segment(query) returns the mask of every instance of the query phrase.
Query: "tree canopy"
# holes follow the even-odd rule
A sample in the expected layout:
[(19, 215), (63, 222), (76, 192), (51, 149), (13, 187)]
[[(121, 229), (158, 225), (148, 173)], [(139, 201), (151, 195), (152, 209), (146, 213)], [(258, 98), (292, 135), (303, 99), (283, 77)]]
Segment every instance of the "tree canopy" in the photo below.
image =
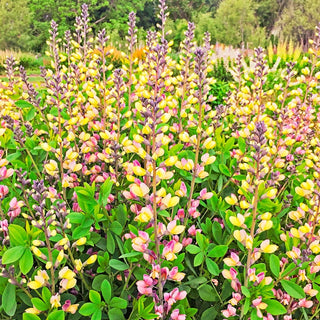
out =
[[(198, 26), (196, 30), (196, 37), (199, 42), (202, 38), (204, 29), (208, 29), (212, 35), (212, 40), (236, 46), (252, 46), (265, 43), (270, 36), (291, 38), (295, 42), (304, 43), (309, 38), (320, 19), (317, 14), (320, 10), (320, 0), (167, 0), (167, 4), (170, 14), (168, 22), (174, 32), (173, 39), (181, 39), (188, 21), (193, 21)], [(127, 24), (128, 14), (132, 11), (137, 12), (137, 25), (143, 34), (150, 28), (156, 28), (158, 21), (157, 14), (159, 10), (158, 5), (158, 0), (0, 0), (0, 49), (17, 48), (39, 52), (45, 50), (49, 27), (52, 19), (58, 23), (61, 37), (66, 30), (75, 31), (75, 17), (80, 14), (81, 5), (86, 2), (89, 6), (90, 20), (94, 35), (98, 29), (105, 28), (112, 37), (112, 42), (119, 42), (124, 41), (127, 30)]]

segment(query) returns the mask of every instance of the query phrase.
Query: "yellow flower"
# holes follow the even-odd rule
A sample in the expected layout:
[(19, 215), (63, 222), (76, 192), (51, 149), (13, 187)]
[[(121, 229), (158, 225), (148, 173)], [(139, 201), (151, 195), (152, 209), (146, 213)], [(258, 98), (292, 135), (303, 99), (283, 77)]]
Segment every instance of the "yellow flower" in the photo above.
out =
[(60, 301), (60, 295), (58, 294), (51, 296), (50, 301), (51, 307), (53, 308), (57, 308), (61, 306)]
[(180, 198), (176, 196), (172, 197), (171, 194), (167, 194), (161, 201), (162, 204), (166, 206), (166, 208), (174, 207), (175, 206), (179, 203), (180, 199)]
[(60, 270), (59, 274), (59, 278), (62, 279), (66, 279), (70, 280), (73, 279), (76, 275), (75, 273), (66, 266), (64, 268)]
[(181, 141), (186, 143), (190, 141), (190, 138), (188, 133), (186, 132), (181, 133), (179, 134), (179, 138)]
[(233, 205), (235, 205), (238, 201), (238, 200), (235, 194), (231, 194), (231, 195), (226, 197), (225, 200), (228, 204)]
[(229, 219), (231, 223), (235, 226), (239, 227), (243, 226), (245, 221), (245, 217), (241, 214), (237, 214), (236, 218), (235, 216), (230, 216)]
[(53, 176), (58, 173), (58, 166), (56, 161), (54, 160), (50, 160), (49, 163), (45, 164), (45, 166), (44, 166), (46, 170), (46, 171), (49, 175)]
[(136, 184), (132, 184), (130, 187), (131, 192), (137, 196), (139, 197), (143, 197), (147, 194), (148, 194), (150, 189), (149, 189), (147, 185), (143, 183), (140, 183), (140, 185)]
[(86, 237), (81, 237), (83, 238), (78, 239), (75, 244), (78, 246), (84, 245), (85, 244), (87, 240)]
[(75, 262), (75, 267), (77, 271), (80, 271), (82, 269), (83, 265), (80, 259), (76, 259)]
[(278, 246), (276, 245), (272, 245), (270, 244), (270, 240), (265, 240), (261, 243), (260, 247), (261, 251), (265, 253), (274, 253), (278, 248)]
[(272, 214), (269, 212), (267, 212), (263, 214), (260, 216), (260, 219), (265, 220), (270, 220), (272, 218)]
[(144, 176), (146, 174), (146, 170), (139, 166), (134, 166), (133, 169), (134, 174), (138, 176)]
[(168, 224), (167, 229), (170, 234), (176, 235), (180, 234), (185, 230), (185, 226), (181, 225), (176, 225), (177, 221), (175, 220), (172, 221)]
[(262, 220), (259, 224), (259, 228), (261, 231), (265, 231), (271, 229), (273, 225), (273, 222), (270, 220)]
[(215, 147), (216, 146), (216, 142), (212, 140), (211, 136), (210, 138), (207, 138), (204, 142), (203, 144), (204, 148), (209, 149), (211, 149)]
[(65, 278), (61, 280), (60, 283), (61, 288), (61, 292), (63, 292), (72, 288), (76, 285), (76, 280), (75, 278), (67, 279), (66, 280)]
[(240, 206), (242, 209), (246, 209), (250, 207), (250, 205), (247, 201), (243, 200), (241, 201), (240, 202)]
[(144, 223), (148, 222), (152, 219), (153, 215), (153, 214), (152, 210), (148, 207), (143, 207), (140, 212), (138, 216), (136, 216), (134, 220), (137, 221)]
[(170, 157), (165, 161), (165, 165), (167, 166), (171, 166), (175, 165), (178, 160), (178, 157), (176, 156), (172, 156)]
[(42, 312), (34, 307), (32, 308), (27, 308), (25, 311), (25, 313), (28, 313), (37, 315), (41, 313)]
[(277, 193), (277, 189), (275, 188), (270, 190), (266, 193), (266, 196), (271, 199), (275, 198), (275, 197)]
[(84, 264), (86, 265), (89, 264), (93, 264), (97, 259), (97, 255), (95, 254), (96, 255), (91, 255), (85, 262)]
[(312, 242), (309, 247), (314, 254), (316, 254), (320, 253), (320, 247), (319, 240), (316, 240)]
[(47, 282), (49, 279), (49, 277), (46, 271), (42, 270), (39, 270), (37, 273), (37, 274), (34, 279), (35, 279), (34, 281), (30, 281), (28, 284), (28, 287), (35, 290), (40, 288), (44, 286)]

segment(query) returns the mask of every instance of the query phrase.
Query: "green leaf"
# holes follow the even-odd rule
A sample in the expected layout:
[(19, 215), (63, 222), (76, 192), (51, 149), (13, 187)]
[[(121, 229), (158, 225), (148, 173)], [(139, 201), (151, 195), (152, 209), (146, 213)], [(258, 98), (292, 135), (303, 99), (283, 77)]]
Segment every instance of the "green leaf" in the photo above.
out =
[(31, 301), (35, 308), (36, 308), (41, 311), (45, 311), (49, 309), (49, 306), (39, 298), (32, 298)]
[(218, 300), (218, 297), (215, 291), (211, 285), (205, 284), (198, 288), (198, 291), (200, 296), (202, 300), (207, 301), (213, 302)]
[(219, 168), (220, 172), (229, 177), (231, 177), (231, 173), (227, 166), (224, 164), (219, 164)]
[(214, 221), (212, 225), (212, 232), (214, 240), (218, 243), (222, 243), (222, 228), (219, 222), (215, 221)]
[(18, 225), (12, 224), (9, 227), (9, 232), (10, 242), (11, 246), (25, 245), (28, 241), (28, 236), (26, 231), (25, 230), (25, 229)]
[(91, 320), (101, 320), (102, 316), (102, 311), (103, 310), (99, 309), (97, 310), (93, 313), (93, 314), (91, 318)]
[(33, 256), (31, 250), (28, 248), (27, 248), (19, 261), (19, 265), (20, 269), (23, 274), (27, 274), (31, 269), (33, 266)]
[(36, 110), (35, 108), (31, 108), (27, 113), (25, 117), (26, 121), (31, 121), (36, 115)]
[(109, 232), (108, 231), (107, 238), (107, 249), (109, 253), (113, 254), (115, 250), (115, 241), (113, 235)]
[(125, 258), (129, 258), (136, 257), (142, 255), (142, 253), (140, 252), (131, 252), (124, 254), (119, 257), (120, 259)]
[(111, 308), (114, 307), (116, 308), (123, 309), (127, 308), (127, 301), (121, 298), (117, 297), (113, 297), (110, 302), (110, 306)]
[(110, 320), (125, 320), (124, 316), (121, 310), (117, 308), (114, 308), (109, 310), (108, 315)]
[(234, 137), (230, 137), (226, 142), (224, 148), (225, 151), (229, 151), (233, 146), (235, 141), (235, 138)]
[(95, 312), (98, 308), (98, 306), (96, 304), (92, 303), (86, 303), (82, 305), (79, 311), (80, 314), (84, 316), (89, 316)]
[(208, 254), (208, 257), (221, 257), (225, 256), (225, 255), (228, 250), (228, 246), (224, 245), (219, 245), (215, 246)]
[(270, 257), (270, 268), (273, 274), (277, 277), (279, 276), (280, 270), (280, 261), (278, 257), (279, 256), (277, 256), (273, 254)]
[(186, 251), (192, 254), (196, 254), (200, 252), (201, 251), (200, 247), (197, 246), (192, 244), (190, 244), (186, 247)]
[(65, 318), (65, 314), (63, 310), (58, 310), (51, 312), (47, 318), (47, 320), (64, 320)]
[(5, 264), (10, 264), (20, 259), (26, 249), (26, 248), (22, 246), (18, 246), (16, 247), (10, 248), (3, 254), (2, 263)]
[(286, 314), (287, 312), (286, 308), (279, 302), (275, 300), (271, 299), (269, 300), (265, 300), (264, 302), (268, 305), (266, 309), (266, 311), (272, 315), (279, 315)]
[(50, 303), (51, 296), (51, 292), (50, 291), (47, 287), (43, 287), (42, 290), (42, 295), (41, 295), (44, 302), (48, 304), (49, 303)]
[(16, 296), (16, 286), (8, 282), (3, 292), (2, 297), (2, 306), (6, 314), (10, 316), (10, 317), (14, 316), (17, 307)]
[(195, 256), (194, 261), (194, 267), (198, 267), (197, 266), (201, 265), (204, 259), (204, 253), (202, 252), (200, 252)]
[(115, 259), (111, 259), (109, 262), (109, 265), (116, 270), (121, 271), (123, 271), (129, 269), (129, 266), (125, 263), (121, 261)]
[(28, 313), (24, 313), (23, 316), (23, 320), (41, 320), (41, 318), (34, 314)]
[(250, 308), (251, 303), (251, 299), (250, 298), (246, 298), (243, 310), (244, 315), (245, 314), (247, 314)]
[(247, 298), (251, 297), (251, 294), (248, 288), (244, 286), (241, 286), (241, 290), (242, 292)]
[(291, 297), (297, 299), (301, 299), (305, 298), (305, 293), (303, 289), (297, 284), (287, 280), (282, 280), (280, 281), (283, 288)]
[(240, 137), (238, 139), (238, 143), (240, 151), (243, 153), (245, 153), (246, 147), (246, 142), (244, 138)]
[(209, 272), (213, 275), (217, 276), (220, 272), (218, 265), (212, 260), (208, 258), (206, 258), (206, 265)]
[(111, 298), (112, 293), (112, 289), (110, 284), (108, 280), (105, 279), (102, 283), (101, 286), (101, 292), (103, 297), (105, 301), (105, 302), (109, 303), (109, 302)]
[(95, 206), (98, 204), (94, 197), (95, 196), (90, 193), (92, 193), (90, 189), (86, 187), (87, 188), (80, 187), (76, 187), (75, 189), (77, 196), (77, 200), (80, 207), (83, 211), (83, 212), (92, 214), (94, 211)]
[(120, 236), (122, 232), (122, 226), (118, 221), (114, 221), (114, 223), (113, 221), (110, 227), (110, 230), (116, 234)]
[(19, 108), (30, 108), (34, 109), (34, 106), (30, 103), (24, 100), (19, 100), (15, 102), (15, 105)]
[(89, 297), (90, 301), (96, 304), (100, 304), (101, 302), (101, 298), (100, 294), (96, 291), (94, 290), (90, 290), (89, 293)]
[(10, 162), (17, 159), (21, 156), (21, 152), (18, 151), (18, 152), (13, 153), (7, 156), (6, 159)]
[(216, 309), (214, 307), (210, 307), (210, 308), (204, 311), (201, 316), (201, 320), (214, 320), (216, 317), (218, 313)]
[(113, 184), (113, 183), (109, 178), (104, 181), (104, 183), (100, 186), (99, 199), (99, 204), (104, 207), (107, 205), (109, 195), (110, 195)]
[(197, 232), (196, 235), (196, 239), (197, 243), (200, 247), (202, 251), (206, 251), (205, 250), (207, 246), (207, 244), (205, 236), (203, 235), (199, 232)]

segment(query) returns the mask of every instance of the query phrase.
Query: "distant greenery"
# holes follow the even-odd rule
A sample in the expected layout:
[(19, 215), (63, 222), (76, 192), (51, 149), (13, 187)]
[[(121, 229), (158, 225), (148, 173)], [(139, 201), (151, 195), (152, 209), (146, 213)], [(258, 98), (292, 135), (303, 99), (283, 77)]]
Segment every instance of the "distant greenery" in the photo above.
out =
[[(167, 0), (167, 4), (170, 14), (168, 24), (173, 32), (170, 37), (178, 44), (184, 34), (188, 21), (196, 22), (197, 28), (195, 32), (197, 41), (201, 42), (204, 31), (210, 31), (212, 43), (218, 42), (239, 47), (253, 47), (259, 45), (266, 46), (270, 40), (274, 41), (280, 38), (292, 39), (296, 43), (305, 45), (319, 19), (318, 14), (320, 10), (320, 0), (192, 0)], [(58, 2), (54, 0), (0, 0), (0, 51), (9, 48), (43, 53), (46, 49), (46, 41), (50, 22), (53, 18), (59, 25), (60, 37), (64, 37), (64, 32), (68, 30), (75, 31), (74, 19), (79, 13), (81, 4), (85, 3), (89, 4), (89, 10), (93, 35), (97, 34), (98, 29), (105, 28), (110, 36), (110, 41), (124, 50), (125, 44), (125, 35), (127, 31), (127, 16), (132, 11), (137, 12), (137, 25), (139, 29), (139, 38), (143, 39), (148, 29), (155, 29), (159, 21), (157, 17), (158, 9), (157, 2), (153, 0), (119, 0), (115, 1), (99, 0), (62, 0)]]

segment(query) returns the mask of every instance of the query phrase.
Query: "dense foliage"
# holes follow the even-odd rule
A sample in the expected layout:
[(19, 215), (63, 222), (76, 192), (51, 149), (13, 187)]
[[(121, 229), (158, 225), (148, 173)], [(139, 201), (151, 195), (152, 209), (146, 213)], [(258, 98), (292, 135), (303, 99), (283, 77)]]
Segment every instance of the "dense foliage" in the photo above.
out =
[[(195, 44), (195, 24), (189, 23), (177, 57), (171, 53), (172, 42), (166, 40), (166, 4), (160, 0), (159, 32), (148, 31), (144, 53), (136, 57), (136, 14), (129, 14), (128, 54), (120, 53), (116, 68), (112, 63), (114, 49), (108, 49), (108, 38), (104, 29), (95, 38), (91, 37), (88, 7), (83, 5), (74, 37), (68, 32), (60, 42), (57, 24), (52, 20), (49, 42), (51, 66), (41, 70), (44, 83), (36, 90), (30, 82), (23, 67), (17, 72), (14, 58), (8, 58), (6, 63), (7, 81), (0, 86), (0, 238), (0, 269), (1, 319), (45, 320), (84, 319), (100, 320), (143, 319), (191, 320), (234, 319), (316, 319), (320, 313), (320, 241), (319, 237), (320, 187), (319, 93), (317, 87), (320, 76), (320, 26), (308, 54), (297, 63), (291, 61), (282, 66), (277, 60), (268, 62), (263, 49), (259, 48), (246, 60), (239, 55), (235, 64), (228, 67), (216, 61), (209, 33), (205, 34), (202, 47)], [(211, 76), (215, 74), (226, 77), (218, 82)]]

